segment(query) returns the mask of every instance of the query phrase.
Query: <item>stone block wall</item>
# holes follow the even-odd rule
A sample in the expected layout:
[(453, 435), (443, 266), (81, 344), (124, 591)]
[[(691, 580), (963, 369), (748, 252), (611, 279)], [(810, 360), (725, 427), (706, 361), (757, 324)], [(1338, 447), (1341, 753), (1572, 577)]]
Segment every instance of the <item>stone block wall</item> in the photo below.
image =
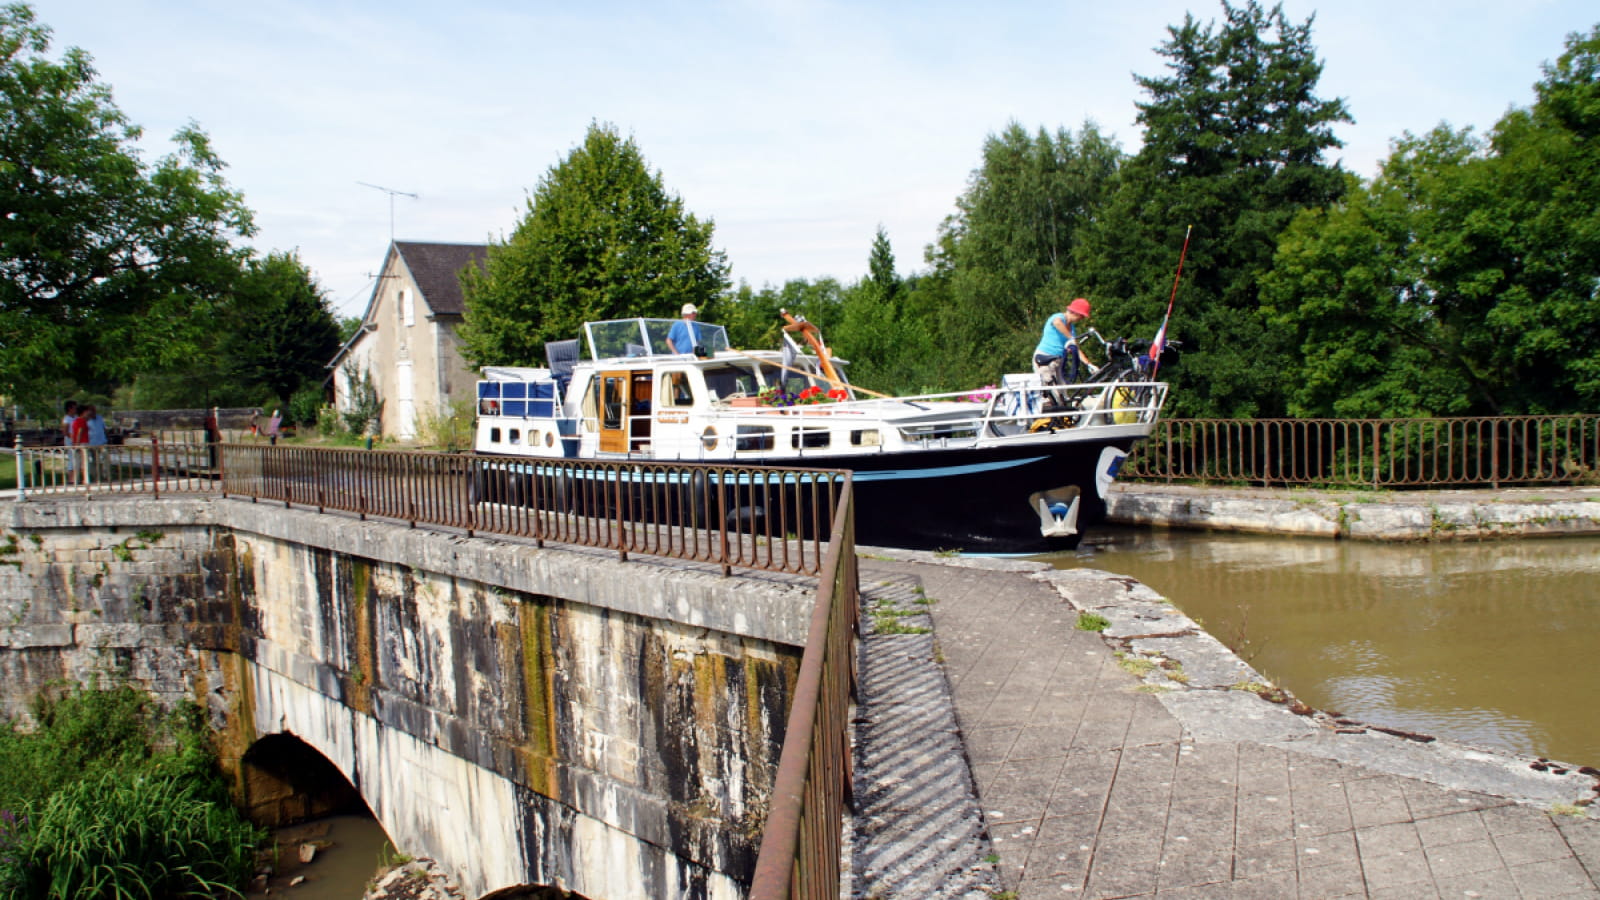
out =
[(53, 680), (122, 676), (168, 699), (199, 698), (228, 735), (234, 760), (259, 737), (290, 732), (322, 753), (351, 781), (403, 851), (436, 858), (478, 893), (518, 884), (560, 884), (590, 897), (741, 896), (754, 863), (815, 585), (725, 578), (714, 572), (484, 538), (473, 539), (239, 501), (191, 499), (11, 504), (0, 524), (0, 708), (19, 713), (34, 689)]

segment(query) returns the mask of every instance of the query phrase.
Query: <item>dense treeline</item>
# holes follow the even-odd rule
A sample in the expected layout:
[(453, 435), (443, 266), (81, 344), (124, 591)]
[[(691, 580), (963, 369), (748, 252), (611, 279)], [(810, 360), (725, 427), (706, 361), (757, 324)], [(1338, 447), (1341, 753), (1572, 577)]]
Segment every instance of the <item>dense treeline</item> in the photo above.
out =
[[(1341, 169), (1332, 127), (1351, 118), (1342, 101), (1320, 98), (1311, 26), (1252, 3), (1223, 7), (1223, 21), (1206, 25), (1187, 17), (1157, 50), (1168, 66), (1162, 77), (1140, 77), (1142, 148), (1130, 157), (1089, 123), (1075, 133), (1010, 127), (984, 141), (981, 164), (927, 256), (932, 269), (903, 283), (885, 316), (874, 317), (880, 275), (834, 290), (832, 344), (843, 356), (862, 358), (857, 379), (873, 387), (963, 389), (992, 381), (1001, 372), (1023, 370), (1046, 313), (1077, 295), (1094, 300), (1096, 328), (1107, 336), (1152, 337), (1166, 308), (1186, 226), (1194, 230), (1170, 333), (1185, 346), (1171, 412), (1199, 416), (1414, 416), (1594, 411), (1600, 397), (1600, 27), (1570, 37), (1560, 58), (1546, 67), (1532, 108), (1509, 111), (1487, 139), (1445, 127), (1396, 139), (1379, 175), (1368, 183)], [(735, 295), (739, 305), (769, 306), (787, 287)]]

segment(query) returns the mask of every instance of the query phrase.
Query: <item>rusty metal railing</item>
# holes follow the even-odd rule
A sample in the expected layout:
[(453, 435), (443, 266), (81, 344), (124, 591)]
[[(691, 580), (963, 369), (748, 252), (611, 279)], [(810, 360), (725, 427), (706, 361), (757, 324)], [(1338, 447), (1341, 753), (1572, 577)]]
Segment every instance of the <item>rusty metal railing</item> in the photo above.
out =
[(1600, 415), (1412, 419), (1274, 419), (1252, 420), (1179, 419), (1161, 421), (1148, 439), (1136, 445), (1120, 471), (1123, 478), (1254, 484), (1390, 487), (1443, 487), (1523, 485), (1571, 485), (1600, 483)]
[(147, 443), (94, 447), (15, 447), (19, 498), (146, 493), (207, 492), (398, 520), (465, 530), (616, 550), (622, 559), (633, 553), (711, 563), (728, 573), (738, 568), (819, 576), (841, 489), (850, 477), (846, 470), (660, 463), (541, 460), (417, 452), (218, 443), (165, 442), (157, 438)]
[(426, 524), (521, 537), (615, 550), (625, 560), (630, 552), (718, 564), (726, 574), (735, 568), (819, 575), (839, 492), (850, 476), (845, 470), (515, 458), (395, 451), (222, 444), (224, 494), (402, 520), (413, 526)]
[(750, 900), (836, 900), (840, 895), (841, 824), (851, 785), (851, 757), (848, 728), (855, 677), (854, 641), (859, 613), (857, 561), (855, 556), (853, 494), (847, 482), (839, 493), (839, 505), (788, 720), (768, 814), (749, 895)]
[(47, 496), (89, 496), (115, 494), (147, 494), (207, 492), (216, 489), (211, 477), (218, 469), (218, 446), (198, 441), (163, 441), (159, 438), (108, 445), (25, 446), (19, 436), (13, 449), (19, 500)]

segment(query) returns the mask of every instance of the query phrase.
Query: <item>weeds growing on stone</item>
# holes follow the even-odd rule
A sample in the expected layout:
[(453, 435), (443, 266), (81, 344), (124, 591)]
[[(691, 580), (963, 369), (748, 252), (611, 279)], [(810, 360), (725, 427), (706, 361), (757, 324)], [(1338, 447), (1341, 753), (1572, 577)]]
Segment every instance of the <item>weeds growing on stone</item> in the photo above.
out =
[(1148, 658), (1130, 654), (1123, 654), (1118, 660), (1118, 666), (1129, 673), (1142, 677), (1156, 668), (1156, 663)]
[(1098, 614), (1086, 612), (1080, 612), (1075, 627), (1080, 630), (1096, 632), (1104, 632), (1111, 624), (1107, 618)]

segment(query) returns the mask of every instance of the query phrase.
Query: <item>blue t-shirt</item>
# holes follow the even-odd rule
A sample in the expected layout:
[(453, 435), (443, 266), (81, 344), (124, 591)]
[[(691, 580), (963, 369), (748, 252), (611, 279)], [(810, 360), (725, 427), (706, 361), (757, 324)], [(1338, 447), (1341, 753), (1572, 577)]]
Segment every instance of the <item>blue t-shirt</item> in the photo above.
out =
[(88, 444), (92, 446), (101, 446), (107, 444), (107, 438), (106, 425), (104, 419), (98, 413), (87, 420)]
[(692, 353), (697, 340), (697, 330), (692, 322), (686, 319), (678, 319), (672, 326), (669, 332), (668, 339), (675, 353)]
[[(1067, 347), (1076, 345), (1075, 325), (1067, 321), (1064, 313), (1056, 313), (1049, 318), (1044, 327), (1042, 336), (1035, 351), (1035, 355), (1057, 357), (1066, 355)], [(1054, 324), (1057, 320), (1062, 320), (1071, 336), (1070, 339), (1059, 331)]]

